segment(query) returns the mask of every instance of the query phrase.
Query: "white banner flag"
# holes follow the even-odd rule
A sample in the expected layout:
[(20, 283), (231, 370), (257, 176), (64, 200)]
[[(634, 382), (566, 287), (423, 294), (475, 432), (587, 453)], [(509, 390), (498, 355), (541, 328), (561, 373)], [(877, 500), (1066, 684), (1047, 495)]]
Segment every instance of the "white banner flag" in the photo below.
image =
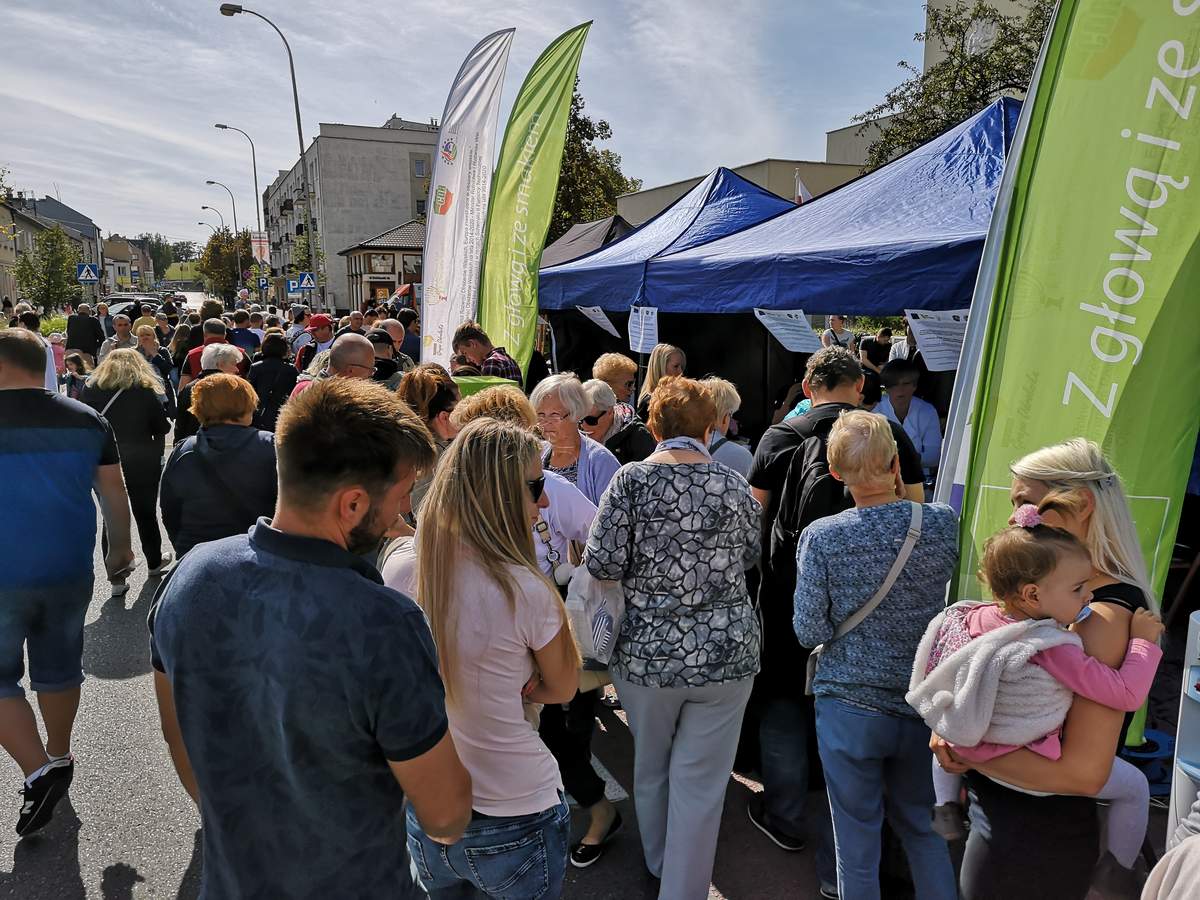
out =
[(457, 326), (476, 317), (482, 245), (491, 187), (500, 98), (510, 46), (515, 29), (506, 29), (487, 36), (467, 55), (450, 90), (442, 118), (429, 192), (423, 263), (424, 280), (421, 313), (422, 362), (435, 362), (449, 368), (452, 353), (451, 340)]

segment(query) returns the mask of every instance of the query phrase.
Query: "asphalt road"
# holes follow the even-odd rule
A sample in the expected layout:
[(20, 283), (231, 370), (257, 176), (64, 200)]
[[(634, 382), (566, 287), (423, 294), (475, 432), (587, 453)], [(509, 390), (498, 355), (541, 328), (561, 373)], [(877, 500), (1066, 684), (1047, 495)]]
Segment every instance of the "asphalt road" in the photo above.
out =
[[(73, 741), (78, 766), (69, 797), (60, 803), (52, 822), (40, 833), (18, 842), (13, 830), (18, 812), (19, 769), (0, 752), (0, 897), (27, 900), (131, 900), (135, 898), (194, 898), (198, 895), (200, 870), (199, 815), (176, 780), (158, 725), (145, 622), (158, 579), (147, 580), (144, 563), (132, 574), (130, 591), (122, 598), (111, 598), (97, 550), (97, 585), (86, 622), (83, 666), (87, 677)], [(745, 802), (759, 784), (731, 777), (710, 897), (736, 900), (818, 897), (810, 850), (794, 855), (778, 850), (748, 824)], [(586, 870), (569, 869), (563, 897), (584, 900), (653, 900), (658, 885), (645, 874), (632, 799), (633, 741), (619, 713), (603, 711), (593, 748), (609, 779), (609, 793), (622, 812), (627, 826), (602, 860)], [(576, 810), (575, 834), (582, 834), (585, 816)], [(813, 795), (813, 808), (820, 809), (820, 795)]]

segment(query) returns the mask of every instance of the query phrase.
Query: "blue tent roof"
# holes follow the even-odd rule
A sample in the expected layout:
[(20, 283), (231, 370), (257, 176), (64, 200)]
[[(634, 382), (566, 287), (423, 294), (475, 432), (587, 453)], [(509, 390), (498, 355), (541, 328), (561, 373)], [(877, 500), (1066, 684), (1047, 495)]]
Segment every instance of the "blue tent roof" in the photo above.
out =
[(750, 312), (753, 308), (802, 309), (808, 313), (899, 315), (905, 308), (952, 309), (969, 304), (987, 230), (1020, 107), (1017, 100), (1002, 98), (970, 119), (918, 149), (833, 192), (769, 220), (705, 244), (660, 256), (648, 263), (642, 302), (666, 312)]
[(723, 167), (715, 170), (675, 203), (628, 235), (584, 257), (540, 270), (539, 305), (545, 309), (565, 309), (577, 305), (602, 307), (612, 310), (624, 309), (641, 300), (646, 263), (654, 257), (695, 247), (757, 223), (795, 207), (792, 202), (771, 193)]

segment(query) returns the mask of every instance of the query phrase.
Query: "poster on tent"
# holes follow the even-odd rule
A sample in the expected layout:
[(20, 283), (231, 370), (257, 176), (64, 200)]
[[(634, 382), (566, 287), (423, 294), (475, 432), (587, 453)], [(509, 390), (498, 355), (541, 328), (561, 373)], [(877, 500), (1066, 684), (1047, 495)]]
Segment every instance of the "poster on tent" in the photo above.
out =
[[(957, 596), (979, 596), (974, 574), (984, 540), (1004, 525), (1009, 514), (1010, 463), (1032, 451), (1079, 436), (1100, 445), (1124, 483), (1153, 589), (1162, 591), (1172, 555), (1182, 496), (1192, 461), (1200, 412), (1200, 392), (1184, 388), (1200, 381), (1200, 317), (1195, 314), (1200, 285), (1200, 221), (1190, 192), (1200, 189), (1200, 143), (1186, 113), (1200, 80), (1200, 0), (1180, 0), (1141, 7), (1137, 29), (1098, 28), (1109, 6), (1097, 0), (1062, 0), (1044, 50), (1039, 76), (1023, 115), (1021, 156), (1004, 178), (1012, 199), (994, 219), (972, 310), (990, 310), (982, 338), (975, 391), (955, 404), (969, 407), (967, 434), (958, 444), (966, 451)], [(960, 457), (950, 456), (947, 468), (961, 469)], [(1113, 487), (1100, 478), (1096, 491)]]
[(615, 338), (619, 338), (620, 334), (603, 309), (598, 306), (577, 306), (576, 308), (587, 318), (592, 322)]
[(657, 307), (637, 306), (631, 308), (628, 326), (629, 332), (629, 345), (632, 352), (640, 354), (646, 354), (651, 353), (658, 342)]
[(506, 29), (485, 37), (466, 57), (451, 88), (443, 114), (430, 184), (429, 210), (423, 255), (423, 285), (419, 285), (421, 302), (422, 360), (450, 367), (451, 339), (457, 326), (476, 317), (479, 269), (484, 228), (489, 198), (501, 92), (514, 29)]
[(935, 311), (906, 309), (905, 314), (909, 324), (909, 334), (916, 344), (928, 369), (932, 372), (945, 372), (954, 371), (958, 368), (968, 322), (969, 308), (946, 311)]
[(767, 329), (789, 352), (814, 354), (822, 348), (821, 341), (812, 328), (803, 310), (767, 310), (755, 307), (754, 313), (757, 318)]

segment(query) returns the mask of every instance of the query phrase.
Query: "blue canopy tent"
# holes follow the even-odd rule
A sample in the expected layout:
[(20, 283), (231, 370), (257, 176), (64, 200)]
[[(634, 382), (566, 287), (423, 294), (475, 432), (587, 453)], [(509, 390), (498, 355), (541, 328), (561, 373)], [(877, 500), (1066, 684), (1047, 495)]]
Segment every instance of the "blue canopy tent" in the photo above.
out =
[(661, 313), (750, 313), (754, 308), (803, 309), (807, 312), (881, 316), (902, 314), (904, 308), (953, 309), (969, 303), (995, 199), (1020, 108), (1020, 101), (1002, 97), (978, 114), (925, 145), (859, 179), (798, 208), (722, 238), (688, 248), (677, 247), (649, 261), (640, 303), (657, 307)]
[(713, 171), (679, 200), (626, 236), (589, 254), (566, 263), (541, 269), (539, 280), (539, 306), (544, 310), (570, 309), (575, 306), (599, 306), (611, 310), (625, 310), (642, 299), (643, 283), (647, 262), (655, 257), (696, 247), (757, 223), (795, 207), (794, 203), (771, 193), (723, 167)]
[[(542, 272), (540, 302), (554, 328), (559, 365), (586, 376), (598, 354), (609, 351), (629, 352), (625, 340), (612, 338), (572, 308), (577, 305), (600, 305), (624, 335), (628, 308), (635, 303), (659, 308), (659, 339), (685, 348), (692, 375), (715, 371), (737, 383), (743, 399), (742, 432), (756, 435), (770, 423), (769, 407), (801, 373), (805, 358), (786, 351), (753, 316), (753, 309), (803, 309), (808, 313), (899, 315), (907, 308), (952, 309), (968, 305), (1008, 150), (1012, 144), (1020, 103), (1005, 97), (948, 132), (871, 173), (799, 207), (793, 207), (705, 243), (664, 241), (656, 254), (620, 264), (614, 254), (658, 220), (591, 255)], [(570, 268), (573, 274), (550, 274)]]

